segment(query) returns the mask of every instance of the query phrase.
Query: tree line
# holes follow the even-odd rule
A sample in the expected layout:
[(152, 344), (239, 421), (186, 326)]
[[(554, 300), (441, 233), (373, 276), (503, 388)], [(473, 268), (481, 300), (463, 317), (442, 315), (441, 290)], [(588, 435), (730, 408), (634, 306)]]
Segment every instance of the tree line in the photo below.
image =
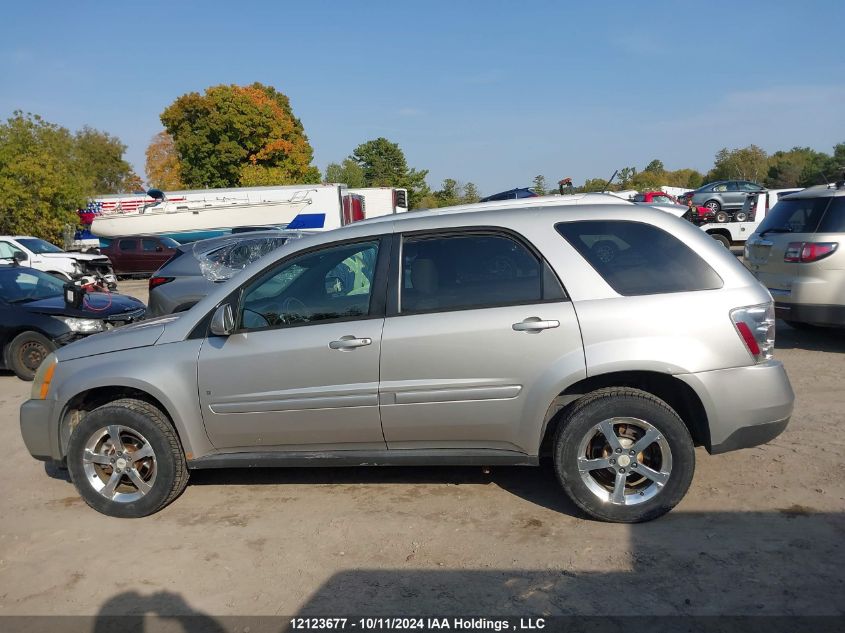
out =
[[(164, 190), (341, 182), (353, 187), (385, 186), (407, 188), (410, 208), (431, 208), (479, 201), (480, 193), (474, 183), (446, 177), (438, 189), (431, 189), (426, 182), (429, 170), (410, 167), (399, 144), (382, 137), (361, 142), (346, 158), (330, 163), (322, 174), (313, 163), (313, 150), (300, 120), (294, 114), (288, 97), (271, 86), (255, 83), (248, 86), (220, 85), (178, 96), (159, 116), (164, 129), (153, 138), (146, 150), (146, 185)], [(116, 136), (86, 126), (75, 132), (44, 120), (40, 116), (17, 111), (0, 126), (0, 233), (31, 233), (59, 242), (64, 224), (76, 222), (75, 211), (96, 195), (139, 191), (145, 185), (123, 157), (126, 147)], [(768, 154), (756, 145), (717, 152), (711, 171), (703, 173), (691, 168), (669, 170), (656, 158), (641, 170), (629, 165), (618, 170), (618, 178), (608, 186), (606, 178), (589, 178), (573, 191), (591, 191), (631, 189), (645, 190), (667, 185), (692, 189), (715, 179), (750, 179), (771, 188), (803, 187), (836, 179), (845, 163), (845, 143), (838, 143), (830, 154), (801, 146)], [(533, 179), (532, 188), (541, 195), (558, 191), (540, 174)]]

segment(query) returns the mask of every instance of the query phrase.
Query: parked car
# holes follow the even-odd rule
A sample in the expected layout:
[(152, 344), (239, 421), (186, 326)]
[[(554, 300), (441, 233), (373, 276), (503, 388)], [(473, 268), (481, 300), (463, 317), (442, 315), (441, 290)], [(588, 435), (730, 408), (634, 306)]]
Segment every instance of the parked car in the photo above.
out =
[(479, 202), (487, 202), (527, 198), (538, 197), (538, 194), (529, 188), (514, 188), (514, 189), (494, 194), (480, 199)]
[(708, 208), (714, 213), (715, 221), (721, 223), (727, 222), (732, 218), (732, 213), (741, 209), (748, 194), (765, 191), (765, 187), (754, 182), (742, 180), (725, 180), (708, 183), (697, 189), (692, 194), (692, 201), (694, 206), (704, 206)]
[(765, 218), (751, 237), (746, 241), (745, 258), (752, 272), (769, 290), (774, 299), (776, 315), (797, 328), (816, 325), (845, 327), (845, 183), (840, 182), (833, 186), (816, 186), (785, 196), (770, 209)]
[(147, 236), (140, 236), (122, 237), (112, 239), (107, 246), (101, 248), (101, 252), (109, 258), (117, 275), (151, 274), (174, 255), (180, 244), (171, 238), (153, 235)]
[(149, 278), (148, 316), (152, 317), (185, 311), (202, 299), (220, 283), (225, 281), (252, 262), (280, 247), (291, 239), (297, 239), (308, 233), (300, 231), (275, 230), (243, 232), (236, 234), (203, 240), (179, 246), (169, 260)]
[(654, 206), (670, 212), (679, 217), (684, 217), (694, 223), (700, 223), (712, 219), (713, 215), (712, 211), (706, 207), (700, 206), (695, 208), (694, 214), (691, 218), (688, 214), (690, 208), (685, 204), (681, 204), (679, 200), (672, 196), (661, 191), (649, 191), (636, 194), (631, 199), (632, 202), (639, 204), (646, 204), (650, 206)]
[(86, 253), (66, 252), (54, 245), (42, 239), (29, 236), (0, 236), (0, 259), (9, 262), (15, 259), (15, 253), (22, 253), (16, 258), (20, 262), (25, 262), (27, 266), (46, 272), (60, 279), (68, 281), (91, 275), (102, 278), (110, 288), (116, 288), (116, 279), (109, 259), (104, 255)]
[(145, 311), (144, 303), (126, 295), (96, 293), (87, 294), (79, 308), (67, 305), (64, 296), (64, 283), (54, 276), (32, 268), (12, 265), (0, 265), (0, 362), (23, 380), (32, 380), (40, 364), (49, 353), (59, 347), (88, 335), (141, 319)]
[(625, 204), (548, 205), (525, 210), (524, 204), (492, 210), (442, 209), (377, 218), (290, 242), (240, 272), (186, 312), (136, 324), (59, 349), (40, 366), (29, 400), (21, 406), (21, 431), (29, 453), (41, 460), (65, 460), (76, 489), (91, 508), (116, 517), (138, 517), (156, 512), (181, 494), (191, 469), (239, 466), (390, 465), (537, 465), (542, 455), (552, 458), (562, 490), (590, 517), (627, 523), (652, 519), (670, 510), (685, 495), (693, 476), (697, 444), (714, 454), (756, 445), (776, 437), (787, 425), (795, 399), (782, 364), (773, 358), (774, 316), (770, 293), (731, 255), (689, 223), (657, 210)]

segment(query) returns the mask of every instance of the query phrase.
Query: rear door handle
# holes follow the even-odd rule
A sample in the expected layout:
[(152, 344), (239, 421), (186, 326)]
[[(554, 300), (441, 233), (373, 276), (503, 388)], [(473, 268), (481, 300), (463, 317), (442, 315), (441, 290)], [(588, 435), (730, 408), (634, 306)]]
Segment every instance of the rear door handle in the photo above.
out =
[(367, 346), (372, 344), (372, 338), (358, 338), (350, 335), (342, 337), (338, 340), (332, 341), (328, 344), (330, 349), (344, 351), (350, 351), (356, 348)]
[(548, 329), (556, 328), (560, 326), (560, 322), (557, 320), (543, 320), (538, 317), (530, 317), (520, 322), (512, 324), (512, 329), (516, 331), (537, 332)]

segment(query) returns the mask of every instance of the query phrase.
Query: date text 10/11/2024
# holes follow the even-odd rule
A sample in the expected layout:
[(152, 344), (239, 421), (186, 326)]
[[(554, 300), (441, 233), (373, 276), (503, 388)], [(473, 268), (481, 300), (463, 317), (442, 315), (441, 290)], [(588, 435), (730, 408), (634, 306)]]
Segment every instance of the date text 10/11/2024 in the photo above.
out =
[(365, 617), (354, 618), (334, 617), (295, 617), (290, 619), (290, 629), (295, 630), (330, 630), (355, 629), (365, 631), (392, 630), (416, 630), (420, 631), (435, 630), (479, 631), (530, 630), (543, 630), (547, 622), (542, 618), (503, 618), (493, 619), (478, 617)]

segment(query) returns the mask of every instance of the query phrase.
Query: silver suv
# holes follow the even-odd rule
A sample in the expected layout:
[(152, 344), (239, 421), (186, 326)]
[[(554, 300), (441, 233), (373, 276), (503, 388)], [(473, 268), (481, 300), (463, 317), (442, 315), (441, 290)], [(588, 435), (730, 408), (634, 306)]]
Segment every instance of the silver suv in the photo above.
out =
[(753, 235), (748, 238), (745, 248), (745, 258), (751, 270), (761, 282), (767, 286), (775, 300), (776, 315), (795, 327), (819, 325), (845, 327), (845, 182), (841, 181), (835, 185), (812, 187), (782, 198), (768, 213)]
[(553, 460), (562, 489), (587, 515), (607, 521), (638, 522), (661, 516), (681, 501), (693, 478), (696, 445), (718, 453), (765, 443), (786, 428), (795, 399), (782, 364), (773, 359), (774, 317), (771, 296), (729, 252), (689, 223), (655, 209), (620, 205), (550, 205), (481, 211), (444, 209), (374, 219), (290, 242), (219, 286), (189, 311), (129, 326), (60, 349), (40, 366), (29, 400), (21, 406), (21, 430), (30, 454), (42, 460), (65, 460), (78, 493), (96, 510), (117, 517), (138, 517), (156, 512), (183, 492), (191, 469), (252, 466), (435, 465), (536, 465), (546, 456)]

